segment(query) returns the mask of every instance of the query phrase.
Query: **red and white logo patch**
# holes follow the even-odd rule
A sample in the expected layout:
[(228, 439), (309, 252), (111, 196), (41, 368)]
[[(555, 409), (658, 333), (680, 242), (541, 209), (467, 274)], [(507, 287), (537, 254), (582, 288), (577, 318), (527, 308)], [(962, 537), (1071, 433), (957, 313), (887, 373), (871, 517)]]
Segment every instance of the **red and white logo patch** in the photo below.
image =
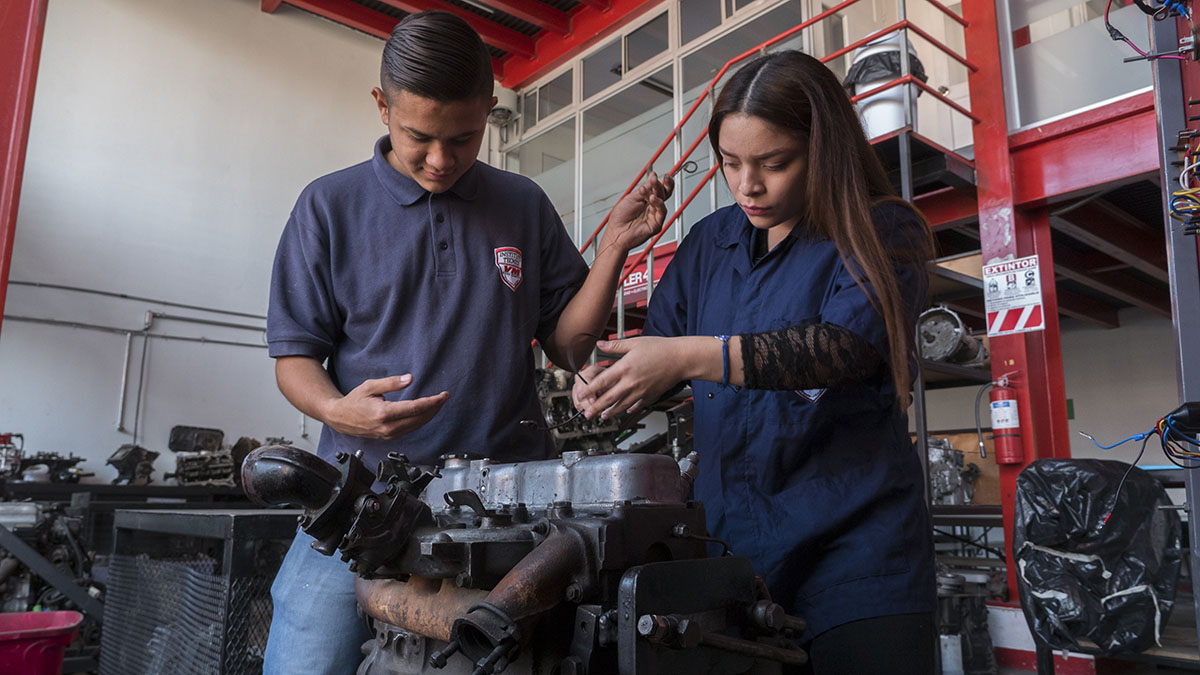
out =
[(516, 247), (499, 247), (494, 250), (495, 260), (501, 279), (511, 290), (515, 291), (522, 281), (523, 276), (522, 267), (522, 252)]
[(794, 393), (806, 400), (810, 402), (815, 402), (826, 392), (826, 388), (821, 388), (817, 389), (794, 390)]

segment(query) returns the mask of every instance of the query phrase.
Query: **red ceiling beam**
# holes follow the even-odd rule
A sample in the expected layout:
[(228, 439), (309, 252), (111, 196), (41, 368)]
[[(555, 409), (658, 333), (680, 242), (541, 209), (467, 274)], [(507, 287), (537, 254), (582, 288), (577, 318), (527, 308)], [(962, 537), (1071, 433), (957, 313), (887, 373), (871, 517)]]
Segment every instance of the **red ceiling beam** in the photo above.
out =
[(570, 33), (570, 16), (566, 13), (536, 0), (486, 0), (486, 4), (498, 10), (541, 28), (564, 36)]
[(24, 0), (8, 3), (0, 13), (0, 151), (0, 221), (0, 318), (2, 318), (10, 269), (28, 137), (48, 0)]
[(532, 58), (535, 54), (535, 44), (533, 38), (508, 28), (467, 10), (440, 0), (380, 0), (386, 4), (409, 13), (436, 10), (454, 14), (463, 19), (476, 30), (485, 43), (507, 52), (527, 58)]
[(1050, 217), (1051, 227), (1076, 240), (1132, 267), (1162, 282), (1169, 282), (1165, 247), (1161, 239), (1149, 236), (1118, 214), (1095, 203), (1087, 203), (1061, 215)]
[(1115, 307), (1069, 291), (1057, 289), (1058, 310), (1060, 314), (1103, 328), (1110, 329), (1119, 327), (1118, 311)]
[(1011, 136), (1009, 140), (1015, 203), (1025, 206), (1043, 205), (1060, 198), (1086, 192), (1098, 186), (1129, 181), (1147, 174), (1156, 174), (1159, 168), (1157, 128), (1152, 95), (1147, 92)]
[(580, 4), (586, 7), (594, 9), (603, 12), (608, 11), (611, 7), (611, 3), (606, 0), (580, 0)]
[[(347, 0), (287, 0), (287, 4), (297, 8), (329, 19), (355, 29), (386, 40), (390, 35), (398, 20), (388, 15)], [(262, 0), (261, 7), (263, 12), (274, 13), (285, 0)], [(500, 60), (492, 58), (493, 71), (498, 79), (503, 71), (503, 65)]]
[(505, 59), (505, 69), (501, 84), (508, 88), (517, 89), (569, 60), (585, 49), (607, 38), (623, 26), (649, 11), (662, 6), (661, 2), (647, 2), (643, 0), (613, 0), (607, 9), (602, 9), (595, 3), (587, 2), (572, 15), (571, 30), (569, 35), (542, 34), (538, 36), (536, 58), (521, 58), (513, 56)]
[[(398, 21), (395, 18), (355, 3), (350, 0), (287, 0), (287, 4), (302, 10), (310, 12), (374, 36), (386, 39)], [(266, 13), (274, 13), (284, 0), (261, 0), (261, 10)]]
[(1080, 283), (1116, 299), (1164, 317), (1171, 317), (1169, 292), (1123, 272), (1102, 272), (1090, 268), (1084, 255), (1063, 246), (1057, 246), (1054, 251), (1054, 269), (1058, 276)]
[(934, 230), (945, 229), (968, 223), (978, 219), (978, 206), (976, 198), (972, 192), (952, 187), (948, 187), (936, 191), (917, 195), (912, 202), (924, 216)]

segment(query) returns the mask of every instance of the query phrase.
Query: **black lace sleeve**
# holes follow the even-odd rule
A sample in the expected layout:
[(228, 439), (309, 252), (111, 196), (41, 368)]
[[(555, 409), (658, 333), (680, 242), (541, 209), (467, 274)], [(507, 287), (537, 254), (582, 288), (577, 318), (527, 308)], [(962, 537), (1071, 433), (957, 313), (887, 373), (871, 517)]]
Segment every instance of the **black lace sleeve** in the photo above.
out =
[(843, 327), (827, 323), (807, 323), (775, 331), (740, 336), (744, 370), (745, 387), (753, 389), (778, 390), (797, 390), (822, 388), (866, 380), (877, 372), (884, 363), (878, 351), (865, 339)]

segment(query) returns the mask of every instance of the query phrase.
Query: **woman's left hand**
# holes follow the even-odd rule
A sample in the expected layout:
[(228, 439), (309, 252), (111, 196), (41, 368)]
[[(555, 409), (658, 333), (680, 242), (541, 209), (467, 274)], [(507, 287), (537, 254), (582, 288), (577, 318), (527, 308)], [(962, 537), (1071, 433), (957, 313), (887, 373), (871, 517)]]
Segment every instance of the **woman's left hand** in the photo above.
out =
[(584, 391), (579, 392), (576, 403), (589, 420), (597, 415), (606, 420), (610, 414), (635, 412), (642, 407), (654, 403), (662, 394), (685, 378), (678, 348), (671, 342), (682, 339), (644, 336), (620, 340), (599, 342), (596, 347), (604, 352), (622, 356), (614, 364), (590, 380)]

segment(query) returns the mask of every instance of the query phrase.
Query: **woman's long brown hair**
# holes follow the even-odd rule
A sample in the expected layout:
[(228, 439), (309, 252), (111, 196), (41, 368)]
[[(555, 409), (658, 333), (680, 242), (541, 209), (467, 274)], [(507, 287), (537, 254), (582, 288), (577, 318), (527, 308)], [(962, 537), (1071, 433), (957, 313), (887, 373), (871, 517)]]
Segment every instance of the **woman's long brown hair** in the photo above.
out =
[[(885, 172), (864, 133), (855, 108), (834, 74), (817, 59), (797, 51), (783, 51), (759, 57), (736, 72), (720, 92), (709, 125), (709, 139), (720, 162), (719, 135), (723, 119), (732, 113), (755, 116), (793, 133), (807, 145), (805, 199), (807, 227), (832, 240), (855, 280), (884, 319), (889, 345), (889, 362), (899, 404), (906, 409), (909, 399), (909, 358), (913, 342), (913, 327), (908, 325), (907, 308), (899, 290), (895, 266), (902, 257), (918, 264), (921, 274), (926, 274), (924, 264), (932, 255), (932, 237), (927, 223), (915, 208), (896, 197)], [(923, 227), (923, 238), (913, 243), (915, 250), (886, 250), (871, 217), (871, 207), (886, 200), (908, 205)]]

